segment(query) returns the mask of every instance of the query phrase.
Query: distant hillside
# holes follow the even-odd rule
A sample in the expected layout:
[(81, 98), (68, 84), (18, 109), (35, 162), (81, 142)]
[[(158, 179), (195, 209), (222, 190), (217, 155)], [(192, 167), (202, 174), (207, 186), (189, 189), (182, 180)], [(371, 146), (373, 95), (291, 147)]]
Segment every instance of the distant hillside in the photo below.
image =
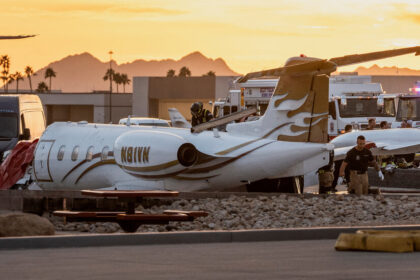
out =
[(376, 64), (368, 68), (364, 67), (358, 67), (355, 71), (360, 75), (420, 75), (420, 70), (415, 70), (407, 68), (400, 68), (395, 66), (389, 67), (381, 67)]
[[(36, 72), (36, 75), (32, 79), (33, 88), (35, 89), (40, 81), (44, 81), (45, 68), (51, 67), (57, 74), (56, 78), (52, 78), (52, 90), (61, 90), (64, 92), (89, 92), (93, 90), (109, 90), (109, 82), (104, 82), (103, 77), (109, 67), (109, 62), (103, 62), (86, 52), (81, 54), (71, 55), (50, 64)], [(132, 62), (118, 65), (113, 60), (112, 67), (116, 72), (127, 73), (131, 81), (133, 76), (166, 76), (168, 69), (173, 69), (178, 73), (179, 69), (184, 66), (189, 68), (193, 76), (200, 76), (210, 71), (216, 72), (216, 76), (221, 76), (230, 75), (235, 76), (239, 74), (230, 69), (222, 58), (212, 59), (205, 56), (199, 52), (194, 52), (183, 57), (179, 60), (168, 59), (160, 60), (152, 60), (148, 61), (140, 59)], [(29, 85), (26, 77), (24, 81), (19, 82), (19, 89), (29, 89)], [(132, 92), (132, 83), (126, 87), (126, 92)], [(11, 84), (9, 88), (11, 92), (17, 85)], [(119, 90), (122, 92), (122, 85)], [(114, 84), (113, 90), (116, 91)], [(48, 80), (46, 82), (48, 86)]]

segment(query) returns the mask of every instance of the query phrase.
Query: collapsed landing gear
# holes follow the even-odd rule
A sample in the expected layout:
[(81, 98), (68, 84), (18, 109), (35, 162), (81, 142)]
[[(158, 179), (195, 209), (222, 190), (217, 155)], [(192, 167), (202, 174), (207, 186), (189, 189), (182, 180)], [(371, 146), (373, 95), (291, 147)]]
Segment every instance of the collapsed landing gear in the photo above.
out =
[(295, 193), (303, 193), (304, 181), (303, 176), (298, 176), (294, 177), (289, 177), (277, 179), (263, 179), (246, 185), (248, 192), (272, 192)]

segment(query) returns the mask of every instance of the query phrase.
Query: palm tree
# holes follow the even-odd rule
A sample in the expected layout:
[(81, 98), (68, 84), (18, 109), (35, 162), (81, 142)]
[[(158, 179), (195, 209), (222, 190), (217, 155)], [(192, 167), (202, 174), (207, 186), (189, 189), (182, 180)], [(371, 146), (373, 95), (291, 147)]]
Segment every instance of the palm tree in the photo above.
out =
[(23, 73), (17, 72), (13, 75), (14, 82), (15, 80), (16, 82), (16, 93), (18, 93), (18, 89), (19, 81), (24, 79), (23, 75), (21, 74)]
[(30, 89), (31, 94), (33, 92), (32, 87), (31, 77), (37, 75), (34, 72), (33, 68), (30, 66), (26, 66), (25, 71), (25, 73), (29, 81)]
[(205, 74), (203, 76), (215, 77), (216, 76), (214, 71), (210, 71)]
[(49, 67), (49, 68), (46, 69), (45, 74), (45, 79), (49, 78), (49, 90), (50, 92), (52, 88), (51, 85), (51, 81), (52, 77), (56, 77), (56, 73), (57, 74), (53, 69)]
[(8, 55), (2, 55), (0, 59), (0, 64), (1, 64), (3, 68), (1, 80), (2, 78), (4, 85), (4, 90), (7, 94), (8, 90), (9, 78), (10, 78), (9, 74), (10, 68), (10, 59)]
[(122, 74), (121, 77), (123, 86), (123, 90), (125, 94), (125, 85), (128, 84), (126, 85), (130, 84), (131, 80), (128, 78), (127, 74)]
[(169, 69), (167, 72), (166, 78), (167, 77), (175, 77), (176, 74), (174, 69)]
[(110, 68), (111, 69), (108, 69), (103, 78), (104, 81), (110, 80), (110, 88), (112, 92), (112, 84), (113, 78), (115, 74), (115, 71), (114, 70)]
[(45, 82), (40, 82), (38, 85), (38, 89), (37, 87), (36, 92), (41, 93), (47, 92), (48, 91), (48, 87)]
[(180, 77), (189, 77), (191, 76), (191, 72), (188, 68), (184, 66), (184, 67), (181, 68), (178, 75)]
[(117, 93), (119, 93), (119, 87), (118, 87), (121, 83), (122, 85), (122, 78), (120, 73), (118, 72), (116, 73), (115, 73), (113, 77), (113, 81), (114, 81), (116, 85)]

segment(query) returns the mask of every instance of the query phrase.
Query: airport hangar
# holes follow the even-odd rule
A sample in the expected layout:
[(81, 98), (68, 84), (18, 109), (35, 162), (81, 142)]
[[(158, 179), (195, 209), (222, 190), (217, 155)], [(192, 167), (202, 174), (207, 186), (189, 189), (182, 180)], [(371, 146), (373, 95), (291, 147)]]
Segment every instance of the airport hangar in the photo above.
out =
[[(112, 116), (112, 123), (118, 123), (119, 119), (131, 115), (147, 117), (155, 117), (169, 120), (168, 109), (175, 106), (187, 119), (191, 118), (189, 110), (192, 103), (200, 100), (208, 110), (210, 107), (209, 102), (226, 97), (228, 91), (234, 87), (233, 81), (237, 78), (233, 76), (217, 76), (215, 77), (194, 77), (182, 78), (174, 77), (170, 78), (164, 77), (133, 77), (133, 93), (113, 93), (111, 101), (109, 91), (100, 91), (81, 93), (67, 93), (56, 91), (38, 94), (44, 106), (47, 124), (59, 121), (78, 121), (85, 120), (89, 122), (104, 123), (109, 123)], [(408, 93), (410, 88), (419, 80), (420, 76), (376, 76), (372, 75), (372, 83), (381, 83), (385, 93)]]

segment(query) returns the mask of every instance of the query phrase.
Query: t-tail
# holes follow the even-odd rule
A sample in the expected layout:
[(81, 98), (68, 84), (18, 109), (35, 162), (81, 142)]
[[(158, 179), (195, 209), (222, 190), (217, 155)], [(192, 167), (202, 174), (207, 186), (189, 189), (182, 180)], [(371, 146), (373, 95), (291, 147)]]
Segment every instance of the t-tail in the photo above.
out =
[(329, 74), (337, 70), (337, 67), (412, 53), (420, 55), (420, 46), (362, 54), (357, 54), (334, 58), (328, 60), (308, 57), (293, 57), (288, 60), (284, 67), (250, 73), (238, 79), (237, 83), (242, 83), (250, 79), (264, 77), (279, 77), (279, 80), (264, 116), (257, 121), (228, 125), (227, 130), (232, 133), (246, 134), (269, 139), (275, 139), (281, 141), (323, 143), (328, 142), (328, 120)]
[(169, 108), (168, 110), (171, 122), (173, 127), (182, 128), (191, 128), (191, 125), (184, 117), (176, 108)]

